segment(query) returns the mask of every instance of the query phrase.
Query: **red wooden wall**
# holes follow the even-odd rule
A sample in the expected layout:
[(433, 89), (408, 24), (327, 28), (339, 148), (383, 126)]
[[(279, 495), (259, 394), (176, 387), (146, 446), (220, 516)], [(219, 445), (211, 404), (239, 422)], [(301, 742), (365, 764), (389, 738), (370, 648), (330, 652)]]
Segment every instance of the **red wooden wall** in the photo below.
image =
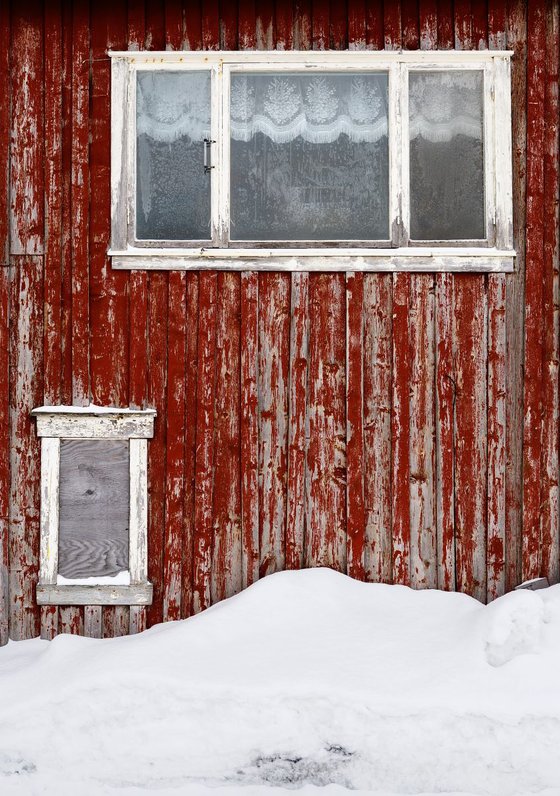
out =
[[(558, 108), (559, 0), (468, 2), (341, 0), (260, 1), (101, 0), (91, 3), (27, 0), (0, 9), (0, 641), (66, 632), (113, 636), (194, 613), (279, 569), (326, 564), (362, 579), (462, 590), (486, 601), (533, 575), (559, 579), (558, 388), (559, 342)], [(514, 275), (305, 274), (112, 272), (109, 258), (110, 67), (106, 49), (159, 49), (484, 48), (513, 49), (514, 198), (517, 271)], [(156, 595), (151, 608), (37, 608), (34, 599), (39, 547), (39, 449), (29, 410), (43, 403), (85, 404), (157, 407), (156, 435), (149, 448), (150, 515), (148, 564)]]

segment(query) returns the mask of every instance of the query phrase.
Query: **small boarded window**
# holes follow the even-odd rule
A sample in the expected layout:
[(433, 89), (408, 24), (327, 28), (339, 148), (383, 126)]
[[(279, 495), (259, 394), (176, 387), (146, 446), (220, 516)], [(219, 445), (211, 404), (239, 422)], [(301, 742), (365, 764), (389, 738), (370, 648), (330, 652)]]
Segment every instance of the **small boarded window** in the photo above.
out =
[(62, 439), (60, 446), (60, 499), (58, 581), (82, 579), (115, 578), (129, 574), (129, 508), (130, 504), (129, 473), (129, 446), (125, 440), (94, 440)]
[(36, 598), (39, 604), (142, 605), (151, 603), (153, 589), (147, 578), (147, 440), (153, 436), (154, 410), (145, 410), (62, 407), (39, 407), (31, 413), (37, 418), (37, 431), (41, 441), (41, 533), (40, 574)]

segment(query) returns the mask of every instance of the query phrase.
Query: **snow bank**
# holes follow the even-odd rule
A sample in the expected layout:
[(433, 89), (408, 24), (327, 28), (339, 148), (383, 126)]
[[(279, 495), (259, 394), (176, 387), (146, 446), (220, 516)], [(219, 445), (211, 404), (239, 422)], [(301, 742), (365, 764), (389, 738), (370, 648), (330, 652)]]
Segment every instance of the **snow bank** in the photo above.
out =
[(486, 607), (464, 595), (360, 583), (326, 569), (279, 573), (190, 620), (158, 626), (138, 637), (99, 641), (70, 636), (10, 644), (0, 651), (0, 794), (118, 793), (127, 796), (144, 792), (195, 794), (261, 794), (271, 786), (298, 788), (300, 796), (335, 796), (349, 788), (377, 794), (454, 792), (505, 795), (538, 792), (560, 795), (560, 586), (536, 592), (515, 592)]

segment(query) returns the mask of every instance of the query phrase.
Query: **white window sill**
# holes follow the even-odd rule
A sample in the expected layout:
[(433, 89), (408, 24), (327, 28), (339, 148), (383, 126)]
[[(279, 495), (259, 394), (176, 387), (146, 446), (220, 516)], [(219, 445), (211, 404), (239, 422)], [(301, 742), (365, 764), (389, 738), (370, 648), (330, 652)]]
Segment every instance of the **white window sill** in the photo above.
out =
[(207, 248), (179, 249), (167, 248), (159, 249), (131, 248), (124, 250), (109, 250), (113, 268), (120, 270), (225, 270), (238, 271), (395, 272), (514, 272), (515, 251), (483, 247), (407, 247), (391, 249), (313, 248), (297, 249), (213, 249)]
[(66, 585), (48, 584), (40, 582), (37, 586), (36, 596), (38, 605), (122, 605), (126, 606), (137, 605), (151, 605), (153, 596), (153, 586), (149, 582), (137, 584), (125, 585)]

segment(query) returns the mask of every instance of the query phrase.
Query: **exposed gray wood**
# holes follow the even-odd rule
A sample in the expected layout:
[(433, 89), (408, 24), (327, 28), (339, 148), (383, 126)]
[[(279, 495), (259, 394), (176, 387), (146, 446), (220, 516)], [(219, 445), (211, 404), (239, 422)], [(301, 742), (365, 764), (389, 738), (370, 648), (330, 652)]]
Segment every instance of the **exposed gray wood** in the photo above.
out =
[(151, 605), (153, 589), (151, 582), (143, 584), (132, 584), (128, 586), (117, 586), (61, 585), (41, 584), (37, 585), (37, 604), (42, 605), (54, 604), (62, 605)]
[(91, 638), (102, 638), (102, 610), (101, 606), (91, 606), (89, 605), (84, 607), (84, 635)]
[(76, 413), (63, 413), (43, 414), (35, 410), (31, 413), (37, 417), (37, 433), (39, 437), (124, 439), (141, 438), (151, 438), (153, 434), (153, 414), (116, 414), (112, 415), (106, 414), (98, 416), (87, 416)]
[(124, 440), (63, 439), (60, 444), (60, 502), (58, 564), (58, 573), (68, 579), (98, 576), (113, 576), (129, 568), (129, 455), (128, 442)]

